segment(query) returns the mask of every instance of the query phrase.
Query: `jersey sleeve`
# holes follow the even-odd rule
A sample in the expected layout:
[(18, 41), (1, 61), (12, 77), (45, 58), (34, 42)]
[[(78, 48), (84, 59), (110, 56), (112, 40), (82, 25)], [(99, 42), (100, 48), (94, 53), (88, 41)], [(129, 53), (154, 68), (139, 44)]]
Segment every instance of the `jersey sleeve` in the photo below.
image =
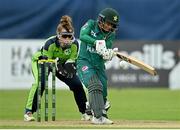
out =
[(88, 20), (90, 21), (86, 22), (84, 26), (82, 26), (80, 33), (80, 40), (87, 43), (91, 44), (95, 44), (93, 43), (97, 40), (93, 38), (92, 38), (90, 34), (91, 34), (91, 30), (94, 26), (94, 21), (92, 20)]
[(43, 56), (46, 56), (50, 59), (54, 58), (53, 57), (53, 47), (51, 46), (53, 43), (53, 41), (51, 40), (47, 40), (44, 46), (43, 47)]

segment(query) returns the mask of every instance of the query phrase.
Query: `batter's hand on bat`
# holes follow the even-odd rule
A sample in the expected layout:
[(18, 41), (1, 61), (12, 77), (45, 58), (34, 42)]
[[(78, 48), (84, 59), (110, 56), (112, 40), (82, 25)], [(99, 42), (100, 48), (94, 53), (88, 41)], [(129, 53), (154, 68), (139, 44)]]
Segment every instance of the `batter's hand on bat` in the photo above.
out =
[(115, 56), (115, 52), (119, 51), (118, 50), (118, 48), (113, 48), (115, 49), (106, 49), (103, 54), (103, 59), (106, 60), (113, 60), (111, 59)]

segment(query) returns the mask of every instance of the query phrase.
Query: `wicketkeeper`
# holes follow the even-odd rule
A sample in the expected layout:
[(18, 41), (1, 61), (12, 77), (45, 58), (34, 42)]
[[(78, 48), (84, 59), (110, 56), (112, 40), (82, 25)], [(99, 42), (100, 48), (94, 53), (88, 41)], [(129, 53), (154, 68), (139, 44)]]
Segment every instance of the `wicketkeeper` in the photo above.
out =
[[(73, 27), (71, 18), (69, 16), (65, 15), (66, 16), (62, 16), (62, 17), (59, 24), (57, 28), (57, 35), (55, 36), (50, 37), (45, 43), (41, 50), (37, 52), (33, 55), (31, 64), (32, 66), (32, 72), (35, 80), (31, 87), (27, 101), (25, 108), (25, 112), (24, 119), (26, 121), (33, 121), (36, 119), (33, 117), (33, 113), (36, 112), (37, 108), (37, 99), (38, 79), (38, 60), (45, 59), (54, 59), (58, 58), (59, 59), (57, 65), (56, 77), (60, 80), (62, 81), (69, 86), (70, 90), (73, 91), (74, 96), (75, 100), (80, 112), (82, 113), (82, 120), (89, 120), (86, 118), (89, 118), (85, 112), (86, 108), (86, 101), (87, 101), (85, 93), (82, 85), (77, 75), (76, 74), (76, 69), (75, 62), (77, 58), (78, 48), (78, 41), (75, 39), (74, 34), (74, 29)], [(41, 90), (42, 90), (41, 97), (42, 95), (44, 90), (44, 86), (43, 84)], [(44, 83), (46, 79), (43, 79), (44, 76), (40, 76), (42, 77), (42, 83)], [(49, 66), (49, 71), (50, 73), (51, 69)], [(42, 73), (43, 75), (45, 70), (43, 70)]]
[(112, 44), (115, 38), (115, 32), (117, 29), (118, 24), (119, 20), (119, 15), (116, 10), (115, 10), (111, 8), (105, 8), (105, 9), (101, 11), (96, 22), (96, 20), (88, 20), (85, 24), (81, 29), (80, 33), (80, 37), (81, 43), (79, 55), (77, 62), (77, 68), (79, 76), (81, 80), (88, 90), (89, 101), (90, 107), (91, 108), (93, 112), (93, 116), (92, 123), (97, 124), (111, 124), (114, 122), (110, 120), (109, 120), (106, 112), (109, 107), (110, 107), (107, 101), (107, 77), (105, 71), (105, 62), (112, 59), (114, 55), (114, 51), (117, 51), (117, 49), (112, 49)]

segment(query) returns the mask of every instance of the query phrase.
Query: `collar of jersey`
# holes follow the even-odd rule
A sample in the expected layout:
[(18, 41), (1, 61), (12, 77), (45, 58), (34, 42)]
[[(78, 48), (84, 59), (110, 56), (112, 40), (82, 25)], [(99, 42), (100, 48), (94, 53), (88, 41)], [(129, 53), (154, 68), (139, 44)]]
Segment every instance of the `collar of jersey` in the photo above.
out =
[(55, 43), (58, 48), (59, 48), (61, 43), (60, 44), (56, 35), (56, 38)]

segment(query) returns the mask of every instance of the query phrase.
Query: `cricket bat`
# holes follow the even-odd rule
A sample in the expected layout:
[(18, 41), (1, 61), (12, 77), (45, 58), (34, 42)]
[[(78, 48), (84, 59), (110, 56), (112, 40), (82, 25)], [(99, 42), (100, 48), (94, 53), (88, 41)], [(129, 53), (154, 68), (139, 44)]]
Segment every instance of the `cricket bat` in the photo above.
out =
[(145, 63), (144, 62), (137, 59), (131, 56), (124, 54), (120, 52), (115, 52), (115, 55), (122, 60), (123, 60), (140, 68), (141, 69), (142, 69), (147, 72), (154, 76), (158, 74), (157, 73), (155, 69), (156, 68), (154, 68), (151, 66)]

